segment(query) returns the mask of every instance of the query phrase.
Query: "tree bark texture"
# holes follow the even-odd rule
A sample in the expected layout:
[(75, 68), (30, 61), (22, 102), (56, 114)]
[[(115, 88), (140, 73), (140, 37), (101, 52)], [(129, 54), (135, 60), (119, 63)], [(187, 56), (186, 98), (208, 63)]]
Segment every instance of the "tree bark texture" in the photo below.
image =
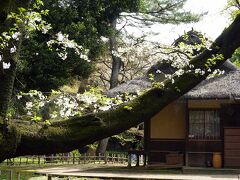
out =
[(7, 112), (10, 99), (11, 99), (13, 87), (14, 82), (16, 73), (16, 67), (14, 62), (12, 61), (10, 69), (5, 69), (0, 72), (0, 117), (5, 118)]
[[(116, 54), (112, 52), (117, 52), (117, 48), (116, 33), (112, 33), (114, 34), (110, 37), (109, 41), (110, 45), (110, 50), (112, 57), (112, 70), (110, 80), (110, 89), (111, 89), (117, 86), (118, 84), (118, 78), (121, 66), (121, 62), (122, 62), (120, 57), (116, 56)], [(116, 31), (116, 18), (111, 24), (111, 25), (114, 31), (115, 29)]]
[[(206, 78), (209, 72), (207, 70), (204, 76), (189, 72), (178, 77), (174, 77), (175, 82), (173, 85), (170, 80), (165, 80), (165, 86), (160, 88), (153, 88), (143, 94), (129, 103), (120, 106), (113, 110), (71, 118), (67, 120), (55, 122), (50, 126), (35, 123), (11, 120), (11, 126), (15, 127), (16, 131), (13, 136), (12, 141), (16, 143), (16, 151), (10, 147), (8, 148), (13, 152), (6, 156), (1, 151), (0, 158), (2, 160), (7, 157), (36, 154), (45, 154), (72, 151), (72, 150), (85, 145), (121, 132), (142, 122), (148, 120), (171, 102), (177, 99)], [(237, 16), (234, 22), (216, 39), (211, 48), (205, 50), (191, 61), (195, 68), (199, 68), (206, 71), (209, 67), (204, 64), (211, 62), (211, 69), (213, 70), (220, 67), (224, 62), (226, 60), (231, 57), (234, 52), (240, 45), (240, 16)], [(220, 61), (212, 57), (219, 55), (220, 54), (224, 57)], [(131, 109), (125, 108), (126, 105), (132, 108)], [(0, 144), (4, 140), (1, 136)]]

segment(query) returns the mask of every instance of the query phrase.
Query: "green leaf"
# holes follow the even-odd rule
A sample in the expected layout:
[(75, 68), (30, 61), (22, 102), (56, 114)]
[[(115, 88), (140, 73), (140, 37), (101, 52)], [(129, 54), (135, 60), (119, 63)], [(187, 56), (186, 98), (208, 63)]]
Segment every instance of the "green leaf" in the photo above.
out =
[(124, 106), (124, 109), (130, 110), (134, 109), (130, 106)]

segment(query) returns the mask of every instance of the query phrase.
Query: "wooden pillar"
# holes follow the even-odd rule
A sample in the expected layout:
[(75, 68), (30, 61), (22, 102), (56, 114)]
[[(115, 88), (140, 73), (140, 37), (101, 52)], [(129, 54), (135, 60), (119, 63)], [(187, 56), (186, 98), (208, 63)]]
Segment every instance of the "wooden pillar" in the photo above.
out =
[(128, 153), (128, 167), (131, 167), (131, 162), (132, 164), (131, 159), (131, 153)]
[(144, 166), (146, 166), (147, 159), (147, 155), (144, 153), (143, 157), (144, 159)]
[(139, 166), (139, 156), (141, 155), (137, 154), (136, 155), (136, 159), (137, 157), (136, 162), (137, 160), (136, 165), (137, 166)]
[(189, 157), (188, 159), (188, 152), (185, 152), (185, 166), (189, 166), (188, 161)]

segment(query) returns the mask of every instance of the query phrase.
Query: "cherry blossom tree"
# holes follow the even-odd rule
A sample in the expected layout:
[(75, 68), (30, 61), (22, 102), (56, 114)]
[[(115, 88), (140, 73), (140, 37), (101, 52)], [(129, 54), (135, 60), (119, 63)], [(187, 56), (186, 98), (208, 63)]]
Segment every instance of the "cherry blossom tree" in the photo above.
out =
[[(170, 103), (184, 94), (203, 80), (216, 69), (220, 67), (225, 61), (231, 57), (234, 52), (240, 45), (240, 15), (237, 15), (235, 19), (231, 25), (223, 31), (221, 35), (213, 42), (211, 46), (205, 48), (203, 52), (196, 56), (191, 57), (181, 69), (177, 71), (169, 78), (160, 83), (155, 82), (155, 86), (147, 90), (137, 97), (128, 102), (123, 102), (117, 106), (113, 106), (109, 109), (112, 99), (108, 100), (109, 102), (103, 106), (99, 107), (94, 107), (97, 100), (94, 96), (91, 104), (88, 98), (81, 96), (80, 100), (93, 105), (93, 108), (101, 110), (95, 112), (84, 114), (76, 114), (67, 118), (60, 119), (50, 122), (35, 122), (24, 120), (13, 119), (7, 116), (7, 110), (15, 76), (15, 68), (17, 67), (18, 55), (21, 44), (21, 38), (28, 36), (28, 32), (37, 28), (42, 28), (43, 32), (48, 26), (45, 22), (39, 23), (39, 13), (35, 14), (37, 8), (31, 10), (31, 15), (23, 7), (18, 14), (10, 14), (15, 18), (12, 22), (18, 22), (16, 26), (6, 33), (1, 33), (1, 59), (0, 80), (1, 84), (0, 89), (0, 162), (7, 158), (25, 155), (40, 154), (45, 154), (63, 152), (68, 152), (82, 146), (124, 131), (144, 121), (148, 120), (154, 115)], [(61, 104), (67, 103), (70, 106), (76, 107), (73, 98), (63, 98), (61, 103), (61, 98), (55, 102)], [(26, 15), (32, 17), (31, 21), (22, 21), (18, 17), (23, 16), (26, 20)], [(30, 109), (35, 106), (29, 102), (26, 107)], [(66, 108), (62, 114), (71, 114)], [(33, 116), (32, 121), (38, 121), (38, 117)], [(35, 94), (40, 98), (44, 99), (43, 95)], [(28, 31), (25, 31), (26, 28), (22, 29), (23, 25), (27, 27)], [(51, 118), (55, 118), (53, 113)], [(58, 35), (62, 39), (62, 35)], [(39, 107), (43, 105), (39, 103)]]

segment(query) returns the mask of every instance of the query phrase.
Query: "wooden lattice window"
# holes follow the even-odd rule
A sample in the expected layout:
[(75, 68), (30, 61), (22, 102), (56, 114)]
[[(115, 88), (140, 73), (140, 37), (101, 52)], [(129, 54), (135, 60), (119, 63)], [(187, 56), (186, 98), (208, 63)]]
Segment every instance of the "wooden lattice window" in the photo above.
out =
[(220, 137), (220, 121), (219, 114), (218, 110), (190, 110), (189, 113), (189, 136), (188, 134), (189, 139), (219, 139)]

